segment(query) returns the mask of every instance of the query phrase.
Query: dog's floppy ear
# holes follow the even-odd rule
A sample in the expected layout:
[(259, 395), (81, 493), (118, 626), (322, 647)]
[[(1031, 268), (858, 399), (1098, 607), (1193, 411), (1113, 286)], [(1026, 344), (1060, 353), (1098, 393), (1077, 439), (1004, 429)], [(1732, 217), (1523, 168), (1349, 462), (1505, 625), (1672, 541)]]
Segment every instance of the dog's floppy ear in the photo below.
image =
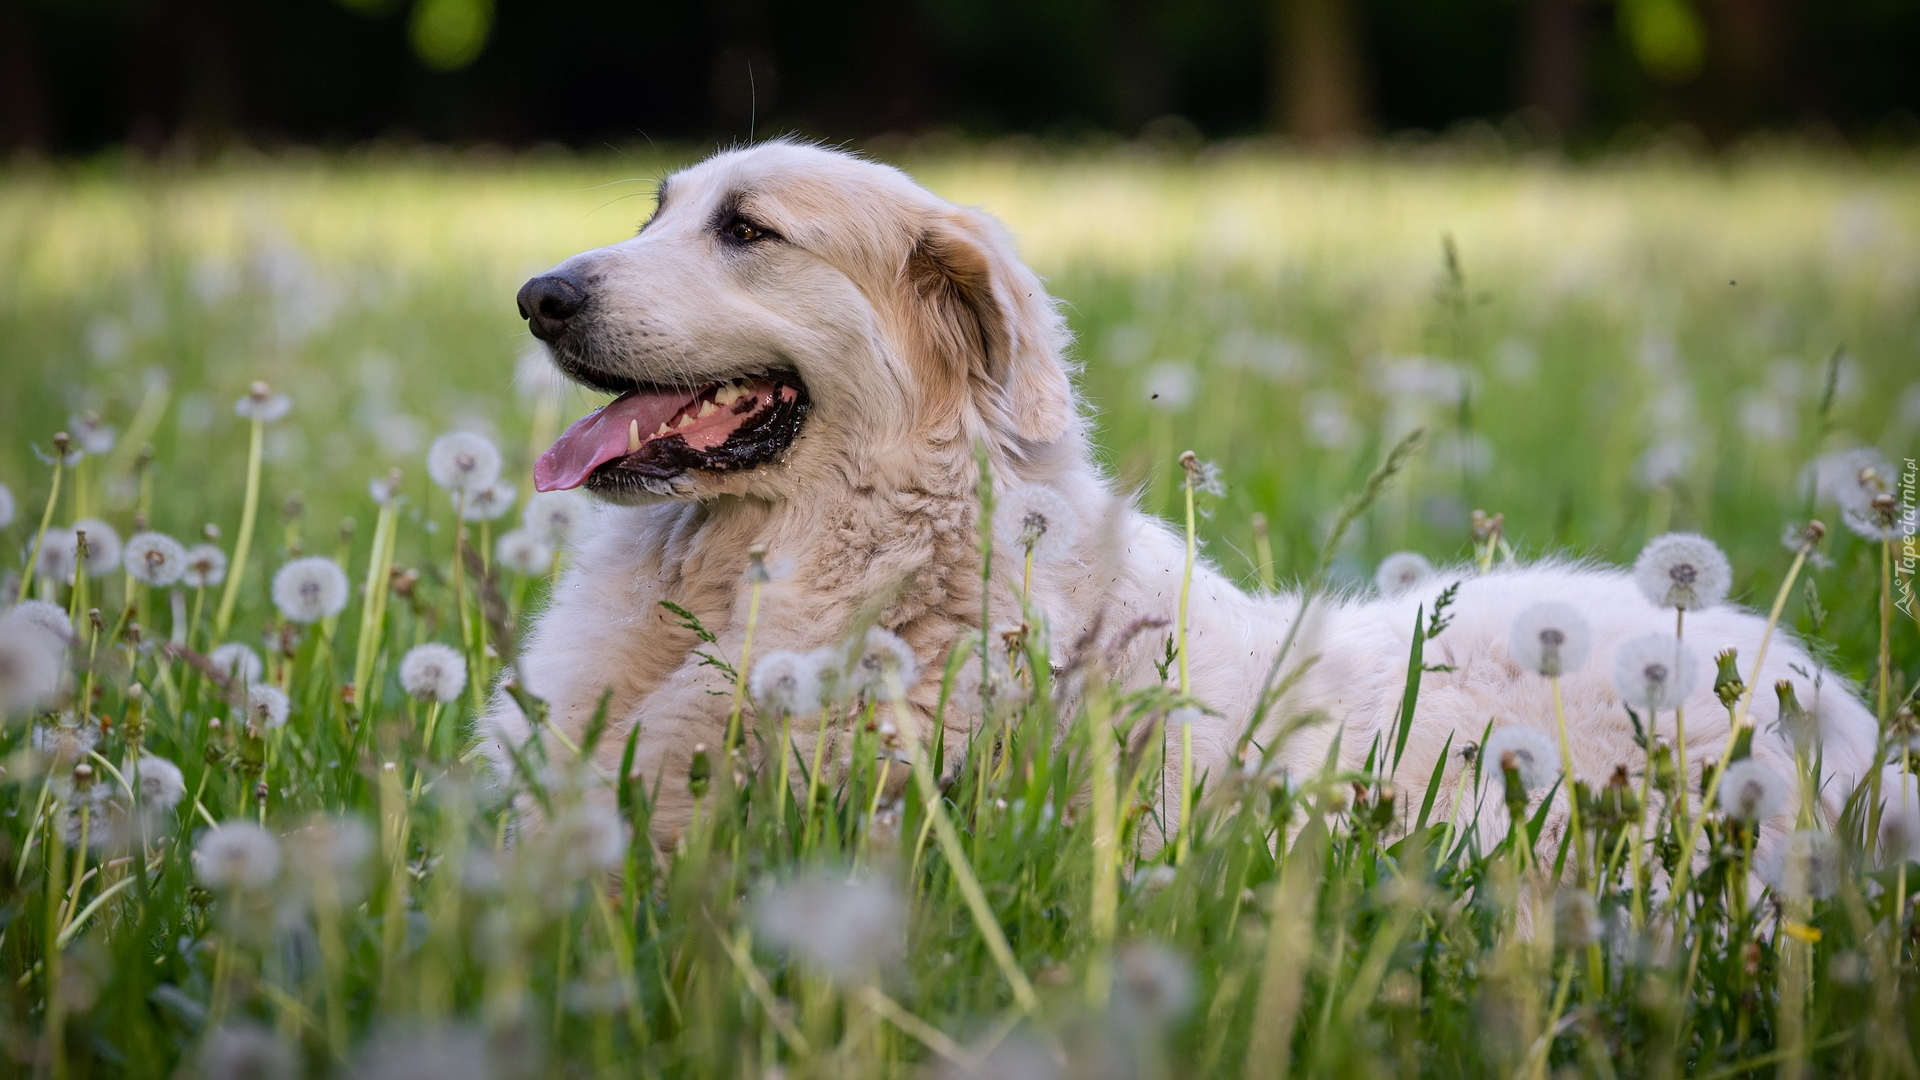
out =
[(1065, 435), (1074, 421), (1073, 395), (1062, 353), (1067, 337), (1062, 320), (1039, 280), (1013, 253), (1011, 243), (996, 222), (977, 212), (956, 210), (929, 221), (909, 257), (906, 274), (923, 313), (934, 359), (954, 365), (984, 418), (997, 430), (1027, 443), (1051, 443)]

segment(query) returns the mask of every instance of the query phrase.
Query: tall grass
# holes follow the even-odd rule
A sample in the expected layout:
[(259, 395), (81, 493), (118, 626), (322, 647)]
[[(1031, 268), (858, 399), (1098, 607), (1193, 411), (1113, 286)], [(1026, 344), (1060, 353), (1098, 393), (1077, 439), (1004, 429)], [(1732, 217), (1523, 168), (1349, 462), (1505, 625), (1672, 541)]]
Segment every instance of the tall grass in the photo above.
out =
[[(520, 275), (629, 230), (647, 162), (285, 161), (185, 172), (17, 172), (0, 180), (0, 337), (6, 356), (0, 470), (20, 509), (4, 529), (6, 592), (58, 603), (74, 620), (66, 690), (51, 712), (11, 717), (0, 737), (0, 1072), (57, 1076), (1054, 1076), (1489, 1075), (1916, 1075), (1914, 867), (1883, 848), (1864, 799), (1851, 805), (1817, 885), (1774, 888), (1753, 879), (1750, 834), (1691, 792), (1691, 816), (1641, 819), (1640, 805), (1680, 803), (1671, 756), (1653, 744), (1621, 785), (1584, 792), (1578, 889), (1554, 887), (1574, 845), (1530, 844), (1548, 801), (1479, 756), (1455, 803), (1403, 804), (1391, 744), (1363, 772), (1284, 776), (1251, 744), (1229, 775), (1191, 775), (1178, 729), (1184, 642), (1159, 688), (1120, 692), (1101, 654), (1071, 655), (1056, 676), (1038, 619), (1014, 642), (973, 640), (947, 669), (961, 694), (970, 657), (1006, 645), (1006, 682), (964, 748), (903, 743), (883, 686), (833, 720), (772, 715), (743, 693), (718, 701), (738, 732), (679, 777), (599, 777), (563, 745), (520, 769), (546, 827), (515, 843), (508, 795), (471, 754), (472, 693), (423, 701), (402, 685), (402, 657), (425, 641), (462, 650), (471, 688), (513, 663), (517, 635), (548, 579), (507, 566), (490, 541), (513, 521), (461, 523), (424, 468), (428, 439), (449, 428), (492, 434), (523, 492), (531, 452), (591, 401), (514, 364), (525, 344), (508, 300)], [(1229, 575), (1350, 586), (1398, 547), (1469, 563), (1564, 549), (1623, 561), (1669, 526), (1707, 531), (1732, 553), (1737, 597), (1808, 637), (1836, 671), (1874, 688), (1884, 654), (1888, 756), (1911, 752), (1914, 622), (1882, 615), (1889, 550), (1835, 528), (1819, 549), (1781, 546), (1785, 524), (1835, 512), (1802, 472), (1826, 452), (1875, 443), (1898, 461), (1919, 427), (1920, 184), (1892, 167), (1789, 158), (1718, 169), (1651, 161), (1574, 170), (1534, 164), (981, 154), (913, 163), (936, 190), (1004, 214), (1070, 310), (1111, 463)], [(23, 571), (47, 535), (87, 515), (235, 548), (252, 539), (228, 616), (217, 586), (148, 588), (124, 570), (64, 580)], [(289, 622), (267, 596), (275, 571), (301, 554), (334, 560), (354, 585), (344, 608), (311, 625)], [(644, 840), (656, 782), (705, 793), (680, 848), (664, 854)], [(118, 431), (112, 447), (57, 466), (34, 456), (90, 408)], [(843, 722), (853, 767), (781, 750), (793, 732)], [(293, 397), (290, 417), (258, 426), (231, 410), (256, 378)], [(1187, 446), (1222, 469), (1226, 493), (1201, 499), (1173, 452)], [(206, 657), (228, 639), (257, 648), (265, 670), (238, 682)], [(1513, 805), (1514, 832), (1488, 836), (1459, 827), (1486, 800)], [(267, 723), (249, 680), (288, 694), (285, 724)], [(1409, 429), (1426, 427), (1427, 452), (1378, 464)], [(1415, 647), (1446, 630), (1437, 587)], [(142, 754), (178, 765), (174, 798)], [(403, 476), (382, 504), (367, 486), (396, 466)], [(1069, 712), (1047, 691), (1055, 679), (1083, 689)], [(1183, 807), (1175, 833), (1157, 814), (1162, 791)], [(1401, 718), (1418, 715), (1419, 652)]]

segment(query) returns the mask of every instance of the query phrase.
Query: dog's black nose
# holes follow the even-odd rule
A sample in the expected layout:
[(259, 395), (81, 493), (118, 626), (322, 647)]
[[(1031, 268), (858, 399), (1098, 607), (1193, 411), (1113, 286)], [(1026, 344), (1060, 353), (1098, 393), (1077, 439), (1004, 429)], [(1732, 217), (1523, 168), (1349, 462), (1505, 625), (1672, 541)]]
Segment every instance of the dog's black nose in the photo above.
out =
[(547, 274), (533, 278), (524, 284), (517, 294), (517, 303), (520, 315), (528, 321), (530, 331), (541, 340), (550, 342), (558, 338), (565, 331), (568, 320), (579, 311), (586, 301), (587, 293), (575, 280), (560, 274)]

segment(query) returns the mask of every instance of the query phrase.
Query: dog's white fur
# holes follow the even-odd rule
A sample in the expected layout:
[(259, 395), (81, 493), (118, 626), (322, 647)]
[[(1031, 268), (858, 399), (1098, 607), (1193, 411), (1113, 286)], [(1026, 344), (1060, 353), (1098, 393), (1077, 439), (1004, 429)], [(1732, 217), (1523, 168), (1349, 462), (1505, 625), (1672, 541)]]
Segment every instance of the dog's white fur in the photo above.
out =
[[(606, 509), (591, 524), (524, 647), (525, 688), (549, 704), (554, 725), (577, 739), (606, 693), (611, 727), (596, 753), (603, 773), (615, 773), (627, 733), (638, 724), (637, 773), (658, 787), (654, 839), (671, 843), (694, 809), (686, 778), (695, 746), (720, 744), (730, 701), (722, 676), (693, 655), (697, 642), (657, 602), (675, 601), (720, 635), (720, 653), (737, 657), (745, 630), (748, 548), (762, 544), (783, 572), (764, 588), (753, 648), (806, 650), (838, 643), (874, 616), (913, 646), (921, 674), (907, 698), (926, 739), (947, 651), (981, 619), (973, 447), (982, 444), (997, 482), (1048, 484), (1077, 517), (1077, 550), (1034, 567), (1032, 589), (1058, 650), (1090, 633), (1110, 647), (1141, 619), (1174, 619), (1185, 551), (1179, 535), (1125, 502), (1092, 459), (1066, 356), (1068, 334), (1054, 304), (995, 221), (932, 195), (899, 171), (837, 152), (780, 141), (721, 154), (671, 177), (655, 219), (635, 238), (574, 257), (559, 268), (590, 283), (592, 320), (582, 361), (636, 380), (695, 384), (778, 363), (796, 368), (812, 394), (813, 412), (783, 462), (740, 473), (683, 475), (664, 495)], [(1619, 570), (1553, 563), (1439, 577), (1432, 588), (1391, 600), (1353, 596), (1317, 604), (1293, 648), (1316, 658), (1268, 722), (1317, 713), (1327, 721), (1292, 733), (1277, 756), (1297, 776), (1318, 770), (1338, 735), (1342, 763), (1356, 767), (1398, 714), (1416, 608), (1449, 579), (1461, 581), (1451, 627), (1429, 645), (1428, 662), (1453, 668), (1425, 675), (1398, 785), (1415, 807), (1449, 737), (1456, 752), (1479, 740), (1488, 723), (1555, 730), (1548, 680), (1519, 668), (1505, 644), (1515, 614), (1539, 599), (1564, 599), (1586, 614), (1595, 638), (1590, 662), (1562, 682), (1577, 772), (1592, 783), (1644, 760), (1611, 683), (1615, 652), (1626, 640), (1672, 627)], [(1208, 707), (1193, 733), (1200, 771), (1220, 778), (1300, 601), (1297, 596), (1249, 597), (1204, 563), (1196, 567), (1188, 635), (1193, 693)], [(1786, 632), (1775, 635), (1755, 683), (1755, 756), (1791, 783), (1794, 758), (1775, 727), (1774, 682), (1788, 680), (1818, 716), (1825, 742), (1824, 812), (1832, 814), (1869, 767), (1877, 725), (1847, 686), (1818, 666)], [(1689, 616), (1685, 635), (1704, 665), (1685, 713), (1693, 781), (1729, 738), (1728, 714), (1712, 693), (1711, 653), (1731, 646), (1747, 666), (1759, 654), (1764, 621), (1744, 609), (1723, 607)], [(1137, 634), (1114, 654), (1115, 676), (1130, 687), (1156, 682), (1165, 633)], [(498, 693), (480, 732), (490, 756), (506, 765), (505, 743), (525, 744), (529, 727), (509, 697)], [(744, 249), (719, 240), (715, 215), (735, 206), (779, 237)], [(1018, 557), (1006, 556), (989, 599), (996, 626), (1018, 625)], [(1473, 767), (1458, 753), (1444, 770), (1441, 805)], [(1767, 847), (1793, 823), (1785, 810), (1762, 829)], [(962, 745), (970, 717), (950, 716), (949, 748)], [(1505, 822), (1496, 793), (1479, 812)], [(1674, 738), (1671, 713), (1659, 715), (1660, 734)]]

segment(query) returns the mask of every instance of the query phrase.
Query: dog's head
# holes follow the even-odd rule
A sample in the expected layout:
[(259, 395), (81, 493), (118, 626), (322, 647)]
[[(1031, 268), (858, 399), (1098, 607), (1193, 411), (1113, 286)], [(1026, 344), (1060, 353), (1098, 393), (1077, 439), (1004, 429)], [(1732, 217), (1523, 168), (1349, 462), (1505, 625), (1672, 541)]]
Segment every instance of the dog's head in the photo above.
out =
[(522, 286), (519, 311), (568, 377), (618, 397), (572, 426), (538, 461), (535, 480), (542, 491), (580, 486), (617, 502), (728, 495), (791, 499), (816, 479), (862, 475), (918, 447), (986, 441), (997, 454), (1018, 462), (1077, 433), (1079, 421), (1063, 355), (1067, 334), (1050, 298), (993, 219), (935, 197), (897, 170), (834, 151), (783, 141), (722, 153), (663, 181), (656, 211), (634, 238), (575, 256)]

